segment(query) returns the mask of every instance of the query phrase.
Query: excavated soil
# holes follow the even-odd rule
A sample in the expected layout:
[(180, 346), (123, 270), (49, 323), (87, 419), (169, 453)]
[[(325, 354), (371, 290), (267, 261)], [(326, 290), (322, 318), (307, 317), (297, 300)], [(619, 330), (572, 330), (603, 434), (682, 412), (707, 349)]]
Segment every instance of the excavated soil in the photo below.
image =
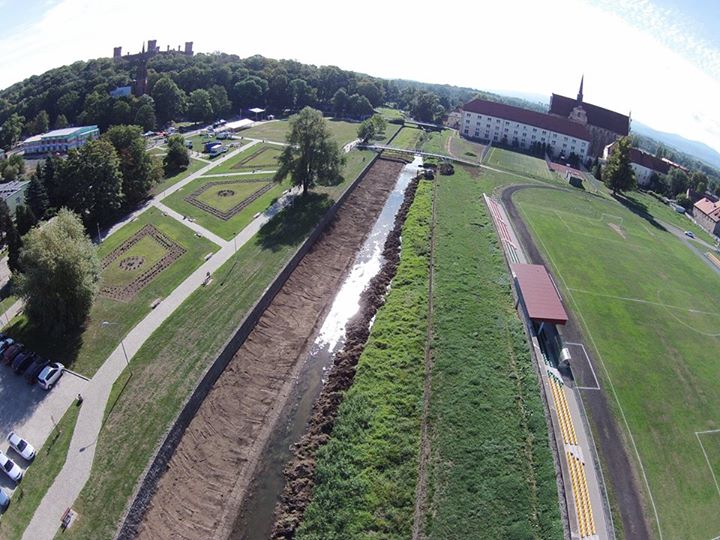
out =
[(285, 540), (293, 538), (312, 496), (316, 463), (315, 458), (318, 449), (328, 441), (336, 420), (338, 409), (345, 393), (352, 385), (358, 361), (370, 334), (370, 322), (384, 303), (386, 291), (397, 270), (400, 258), (402, 228), (411, 205), (419, 182), (417, 178), (411, 181), (406, 190), (404, 201), (395, 218), (395, 223), (386, 240), (383, 252), (383, 266), (361, 294), (358, 313), (348, 322), (344, 347), (335, 357), (327, 381), (313, 407), (312, 415), (305, 433), (300, 441), (293, 447), (293, 458), (285, 471), (286, 484), (275, 512), (275, 522), (271, 538), (275, 540)]
[(214, 386), (186, 430), (147, 508), (137, 537), (157, 540), (172, 539), (224, 538), (230, 534), (236, 516), (246, 495), (255, 469), (268, 438), (290, 392), (301, 363), (343, 279), (393, 188), (403, 164), (379, 159), (343, 205), (322, 236), (293, 272)]

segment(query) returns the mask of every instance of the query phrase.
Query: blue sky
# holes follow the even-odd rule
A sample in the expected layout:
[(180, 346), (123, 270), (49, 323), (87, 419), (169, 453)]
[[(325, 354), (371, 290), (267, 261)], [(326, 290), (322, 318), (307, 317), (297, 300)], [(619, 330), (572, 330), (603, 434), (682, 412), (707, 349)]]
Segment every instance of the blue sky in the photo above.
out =
[[(247, 56), (255, 54), (322, 65), (329, 64), (382, 77), (410, 79), (545, 96), (553, 92), (574, 96), (581, 73), (585, 73), (585, 100), (625, 113), (632, 111), (632, 117), (659, 130), (673, 132), (720, 149), (720, 0), (514, 0), (471, 2), (464, 0), (364, 1), (361, 7), (348, 3), (344, 13), (332, 0), (276, 0), (271, 4), (232, 2), (212, 3), (210, 9), (193, 0), (0, 0), (0, 88), (57, 66), (79, 60), (111, 55), (113, 46), (122, 45), (124, 51), (138, 51), (146, 39), (156, 39), (162, 48), (193, 40), (197, 52), (221, 51)], [(412, 36), (411, 30), (425, 27), (426, 34)]]

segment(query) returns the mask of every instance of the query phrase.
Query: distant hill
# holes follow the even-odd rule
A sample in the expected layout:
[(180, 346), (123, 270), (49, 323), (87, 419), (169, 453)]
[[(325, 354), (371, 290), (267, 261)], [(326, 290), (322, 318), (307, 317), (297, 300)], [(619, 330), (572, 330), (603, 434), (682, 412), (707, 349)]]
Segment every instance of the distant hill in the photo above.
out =
[(632, 126), (632, 131), (660, 142), (667, 146), (671, 147), (697, 158), (716, 168), (720, 168), (720, 154), (715, 150), (704, 143), (687, 139), (677, 134), (662, 132), (652, 128), (633, 119)]

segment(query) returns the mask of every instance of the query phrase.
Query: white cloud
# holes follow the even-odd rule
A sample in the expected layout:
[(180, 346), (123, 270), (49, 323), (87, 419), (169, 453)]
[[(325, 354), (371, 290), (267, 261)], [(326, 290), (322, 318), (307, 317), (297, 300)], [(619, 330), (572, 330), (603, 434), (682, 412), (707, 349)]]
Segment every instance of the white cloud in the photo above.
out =
[(632, 111), (633, 117), (658, 129), (701, 140), (720, 150), (720, 114), (714, 98), (720, 94), (720, 84), (714, 71), (719, 65), (718, 52), (695, 38), (679, 23), (675, 24), (645, 0), (618, 15), (608, 10), (621, 0), (596, 0), (596, 6), (581, 0), (477, 2), (469, 3), (459, 0), (407, 2), (368, 0), (361, 4), (320, 1), (302, 2), (279, 0), (270, 4), (222, 3), (206, 8), (191, 0), (167, 2), (140, 0), (61, 0), (29, 28), (0, 38), (0, 88), (20, 79), (76, 60), (111, 55), (113, 46), (122, 45), (125, 52), (137, 52), (145, 39), (157, 39), (162, 49), (194, 40), (196, 51), (224, 51), (246, 56), (257, 54), (318, 64), (332, 64), (382, 77), (396, 77), (490, 89), (505, 88), (548, 95), (552, 92), (574, 95), (582, 72), (586, 76), (585, 96), (588, 101), (622, 112)]

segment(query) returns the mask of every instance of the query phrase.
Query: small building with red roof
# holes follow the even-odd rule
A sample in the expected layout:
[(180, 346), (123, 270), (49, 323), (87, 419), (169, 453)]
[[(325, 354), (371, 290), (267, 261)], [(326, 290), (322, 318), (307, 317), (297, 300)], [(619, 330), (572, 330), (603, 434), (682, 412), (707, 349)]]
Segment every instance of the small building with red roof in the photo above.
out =
[(720, 202), (714, 202), (706, 197), (705, 197), (694, 203), (693, 214), (697, 223), (711, 234), (716, 235), (720, 235)]

